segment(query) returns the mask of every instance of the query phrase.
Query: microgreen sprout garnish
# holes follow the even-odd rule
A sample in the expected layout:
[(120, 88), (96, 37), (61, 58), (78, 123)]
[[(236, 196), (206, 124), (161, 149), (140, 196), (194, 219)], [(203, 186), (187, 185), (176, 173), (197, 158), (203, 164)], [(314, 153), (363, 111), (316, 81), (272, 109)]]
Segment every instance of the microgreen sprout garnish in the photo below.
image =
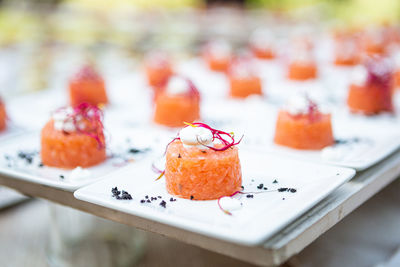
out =
[(212, 141), (219, 140), (224, 146), (219, 148), (211, 146), (204, 144), (198, 139), (197, 141), (202, 145), (206, 147), (215, 151), (224, 151), (231, 147), (232, 147), (239, 144), (242, 140), (243, 136), (237, 141), (235, 141), (234, 134), (235, 133), (231, 132), (230, 133), (215, 129), (204, 123), (197, 122), (191, 123), (184, 122), (187, 126), (185, 127), (202, 127), (207, 129), (211, 131), (213, 137)]
[[(105, 139), (103, 131), (104, 127), (102, 122), (103, 120), (103, 113), (101, 109), (94, 105), (87, 103), (82, 103), (77, 106), (73, 108), (72, 114), (69, 114), (65, 120), (72, 120), (76, 130), (79, 133), (84, 134), (96, 140), (98, 144), (99, 149), (105, 148)], [(60, 109), (65, 109), (64, 107)]]

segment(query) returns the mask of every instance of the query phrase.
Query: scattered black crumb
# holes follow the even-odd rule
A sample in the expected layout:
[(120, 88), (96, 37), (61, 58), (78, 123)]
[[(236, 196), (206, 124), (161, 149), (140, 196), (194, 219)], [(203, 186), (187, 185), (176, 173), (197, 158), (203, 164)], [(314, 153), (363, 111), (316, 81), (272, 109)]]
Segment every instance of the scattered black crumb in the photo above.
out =
[(244, 186), (243, 185), (241, 186), (242, 190), (244, 190)]
[(135, 148), (130, 148), (128, 151), (129, 153), (134, 154), (141, 153), (145, 151), (143, 150), (142, 150)]
[(354, 143), (358, 143), (362, 140), (360, 138), (356, 137), (352, 138), (346, 139), (335, 139), (334, 143), (336, 144), (334, 145), (341, 145)]
[(151, 197), (151, 201), (157, 200), (157, 197)]
[(178, 157), (178, 158), (182, 158), (179, 152)]
[(123, 190), (121, 191), (117, 189), (119, 188), (115, 187), (111, 189), (112, 196), (119, 200), (132, 200), (132, 196), (126, 191)]
[(285, 200), (285, 198), (282, 198), (282, 200)]
[(149, 198), (147, 194), (145, 197), (145, 199), (148, 199)]
[(139, 203), (143, 203), (147, 202), (143, 199), (139, 201), (141, 202)]
[(164, 208), (166, 208), (166, 204), (168, 204), (163, 200), (162, 200), (159, 205), (163, 207)]
[(194, 198), (195, 197), (191, 195), (190, 198), (190, 200), (193, 200)]
[(254, 182), (254, 179), (252, 179), (251, 182)]
[(39, 163), (38, 166), (39, 168), (40, 166), (40, 168), (44, 166), (44, 164), (43, 163)]
[(250, 194), (246, 195), (247, 198), (254, 198), (254, 195)]
[(268, 190), (268, 188), (266, 187), (262, 188), (265, 190)]
[(171, 197), (170, 200), (170, 202), (173, 202), (177, 200)]
[(257, 186), (258, 189), (262, 189), (264, 186), (262, 183)]
[(297, 192), (297, 190), (293, 188), (278, 188), (278, 192), (289, 192), (293, 193)]
[(117, 187), (115, 187), (111, 189), (112, 195), (115, 197), (119, 195), (120, 195), (121, 191), (119, 191)]
[(275, 184), (279, 182), (275, 179), (273, 182)]
[(60, 180), (61, 179), (64, 179), (65, 178), (64, 175), (59, 175)]
[(337, 174), (337, 176), (341, 174), (337, 173), (336, 176)]
[(132, 196), (127, 192), (123, 190), (122, 189), (122, 193), (121, 196), (117, 196), (117, 199), (128, 200), (132, 200)]
[(18, 152), (18, 156), (21, 160), (22, 159), (26, 161), (26, 163), (31, 164), (33, 161), (33, 157), (38, 153), (36, 152), (26, 152), (20, 151)]
[(160, 199), (163, 197), (159, 196), (157, 197)]
[(151, 203), (151, 201), (149, 199), (145, 202), (150, 203)]

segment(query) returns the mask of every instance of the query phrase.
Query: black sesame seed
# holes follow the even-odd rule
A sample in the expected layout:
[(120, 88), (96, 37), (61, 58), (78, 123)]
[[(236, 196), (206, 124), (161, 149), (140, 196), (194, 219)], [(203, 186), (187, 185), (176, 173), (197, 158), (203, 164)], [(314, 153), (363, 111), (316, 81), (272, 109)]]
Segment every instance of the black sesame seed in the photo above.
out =
[(38, 166), (39, 168), (40, 166), (40, 168), (44, 166), (44, 164), (43, 163), (39, 163)]
[(172, 196), (169, 201), (172, 202), (173, 200)]
[(298, 191), (296, 189), (292, 188), (290, 190), (291, 193), (296, 193)]
[(285, 200), (285, 198), (282, 198), (282, 200)]
[(265, 190), (268, 190), (268, 188), (266, 187), (262, 188)]
[(146, 201), (142, 199), (141, 201), (140, 199), (140, 203), (145, 203)]
[(142, 150), (135, 148), (130, 148), (128, 151), (129, 153), (134, 154), (142, 152)]
[(275, 184), (279, 182), (275, 179), (273, 182)]
[(194, 198), (194, 196), (191, 195), (190, 198), (192, 201)]
[(131, 194), (130, 194), (127, 192), (123, 190), (122, 189), (121, 199), (127, 200), (131, 200), (132, 198)]
[(147, 194), (145, 197), (145, 199), (148, 199), (149, 198)]
[(179, 152), (178, 157), (178, 158), (182, 158)]
[(161, 201), (159, 205), (163, 207), (164, 208), (166, 208), (166, 204), (167, 204), (164, 200), (162, 201)]
[(151, 203), (151, 201), (149, 200), (145, 201), (148, 203)]
[(121, 192), (117, 189), (119, 188), (115, 187), (111, 189), (111, 191), (113, 195), (114, 196), (118, 196)]
[(288, 188), (278, 188), (278, 192), (284, 192), (288, 191)]
[(262, 189), (264, 185), (262, 183), (257, 186), (258, 189)]
[(244, 190), (244, 186), (243, 185), (241, 186), (242, 190)]
[(251, 194), (246, 195), (247, 198), (251, 198), (255, 197)]
[(64, 179), (65, 178), (64, 175), (59, 175), (60, 179)]
[(159, 196), (157, 197), (160, 199), (163, 197)]

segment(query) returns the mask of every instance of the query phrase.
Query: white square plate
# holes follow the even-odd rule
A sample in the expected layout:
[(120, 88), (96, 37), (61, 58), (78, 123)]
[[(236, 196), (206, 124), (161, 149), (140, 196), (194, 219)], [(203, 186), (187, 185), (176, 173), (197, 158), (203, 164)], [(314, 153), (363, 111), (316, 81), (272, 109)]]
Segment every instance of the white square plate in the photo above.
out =
[[(173, 203), (169, 199), (174, 196), (167, 193), (164, 178), (155, 182), (157, 175), (151, 171), (152, 160), (146, 160), (132, 164), (116, 175), (111, 175), (100, 181), (79, 189), (74, 194), (76, 198), (113, 209), (195, 232), (217, 238), (246, 245), (256, 245), (274, 234), (313, 206), (341, 185), (353, 177), (356, 172), (352, 169), (298, 161), (281, 157), (271, 154), (250, 152), (242, 149), (240, 153), (242, 168), (244, 192), (249, 192), (254, 198), (248, 198), (247, 193), (234, 196), (240, 199), (242, 206), (239, 210), (232, 211), (232, 216), (226, 214), (219, 208), (216, 200), (208, 201), (196, 201), (177, 198)], [(113, 187), (126, 191), (132, 195), (133, 200), (118, 200), (113, 197), (111, 191)], [(279, 188), (292, 188), (297, 189), (296, 193), (275, 191)], [(158, 198), (150, 203), (141, 203), (141, 200), (146, 200), (146, 196)], [(163, 208), (160, 204), (162, 200), (166, 200), (166, 208)], [(257, 188), (262, 184), (262, 189)]]
[[(138, 133), (133, 131), (118, 134), (108, 142), (107, 151), (108, 157), (106, 161), (100, 164), (86, 169), (90, 173), (87, 178), (73, 179), (70, 178), (71, 170), (43, 166), (39, 155), (40, 145), (40, 138), (39, 133), (34, 133), (22, 134), (13, 138), (9, 138), (0, 144), (0, 174), (13, 178), (41, 184), (70, 191), (73, 191), (81, 187), (97, 180), (130, 164), (134, 161), (143, 159), (152, 153), (152, 146), (144, 147), (143, 144), (138, 144), (138, 140), (143, 140), (142, 133), (138, 135), (142, 138), (135, 138)], [(23, 155), (19, 156), (20, 151), (27, 155), (28, 159)], [(155, 144), (155, 142), (149, 141), (145, 144)], [(133, 148), (140, 150), (129, 152)], [(151, 139), (152, 135), (147, 137)]]

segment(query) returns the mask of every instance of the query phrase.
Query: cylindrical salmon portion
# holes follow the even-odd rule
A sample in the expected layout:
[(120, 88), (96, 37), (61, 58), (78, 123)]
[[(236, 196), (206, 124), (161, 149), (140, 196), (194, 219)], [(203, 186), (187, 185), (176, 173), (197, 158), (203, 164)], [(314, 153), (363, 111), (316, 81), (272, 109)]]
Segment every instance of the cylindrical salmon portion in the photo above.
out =
[(184, 125), (183, 122), (192, 122), (200, 118), (199, 98), (185, 95), (172, 95), (162, 92), (157, 95), (155, 102), (154, 121), (157, 123), (171, 127), (179, 127)]
[(170, 65), (166, 65), (155, 67), (156, 66), (147, 65), (145, 69), (148, 82), (149, 85), (153, 87), (157, 87), (161, 86), (166, 83), (168, 79), (173, 73), (172, 69)]
[(76, 106), (84, 102), (89, 103), (93, 105), (106, 104), (108, 103), (108, 98), (106, 93), (105, 82), (101, 79), (96, 80), (71, 80), (69, 86), (69, 90), (70, 102), (71, 106)]
[(103, 162), (106, 158), (106, 154), (105, 147), (100, 147), (97, 141), (93, 138), (82, 133), (74, 132), (65, 132), (54, 129), (54, 121), (50, 120), (44, 127), (41, 132), (41, 158), (44, 165), (54, 167), (69, 169), (75, 168), (79, 166), (82, 167), (89, 167)]
[(315, 64), (313, 63), (304, 63), (292, 62), (294, 63), (290, 64), (288, 74), (288, 78), (292, 80), (302, 80), (313, 79), (317, 77), (317, 68)]
[(231, 195), (237, 191), (241, 191), (242, 179), (241, 167), (237, 147), (233, 147), (223, 151), (215, 151), (210, 149), (204, 150), (194, 147), (187, 148), (183, 147), (182, 142), (177, 140), (168, 146), (166, 156), (166, 162), (165, 175), (167, 190), (169, 193), (182, 198), (198, 200), (208, 200), (217, 199), (221, 197)]
[(6, 129), (7, 125), (7, 115), (5, 107), (5, 105), (1, 100), (0, 103), (0, 131), (2, 131)]
[(278, 115), (274, 140), (276, 144), (298, 149), (305, 149), (316, 150), (321, 149), (334, 143), (330, 114), (314, 114), (312, 119), (308, 114), (294, 116), (285, 111), (280, 111)]
[(347, 101), (348, 106), (352, 112), (358, 112), (363, 113), (367, 115), (371, 115), (376, 114), (383, 111), (393, 111), (392, 92), (391, 88), (383, 88), (374, 84), (371, 84), (363, 86), (352, 84), (349, 89)]
[(243, 77), (239, 78), (231, 77), (230, 80), (230, 94), (232, 97), (243, 98), (247, 97), (247, 96), (255, 94), (256, 95), (262, 95), (262, 86), (260, 78), (252, 76), (253, 77)]

